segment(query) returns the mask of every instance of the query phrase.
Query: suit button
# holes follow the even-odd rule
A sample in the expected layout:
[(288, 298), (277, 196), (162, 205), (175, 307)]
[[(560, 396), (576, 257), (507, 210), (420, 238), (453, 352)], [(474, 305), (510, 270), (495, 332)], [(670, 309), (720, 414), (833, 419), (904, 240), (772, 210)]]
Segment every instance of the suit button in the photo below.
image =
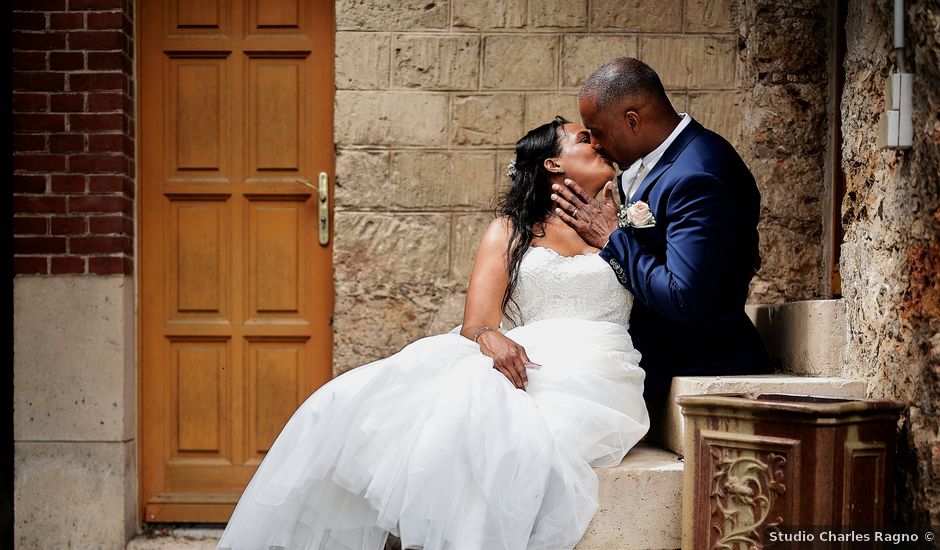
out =
[(610, 257), (609, 263), (614, 271), (616, 276), (618, 280), (621, 284), (626, 284), (627, 280), (626, 275), (622, 267), (616, 259)]

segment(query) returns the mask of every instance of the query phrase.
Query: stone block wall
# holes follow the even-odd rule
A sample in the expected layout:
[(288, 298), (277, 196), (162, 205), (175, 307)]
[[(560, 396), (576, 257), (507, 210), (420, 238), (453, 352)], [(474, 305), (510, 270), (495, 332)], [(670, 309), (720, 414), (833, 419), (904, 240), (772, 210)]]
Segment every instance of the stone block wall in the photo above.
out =
[(737, 144), (741, 122), (738, 50), (738, 4), (733, 0), (576, 0), (535, 2), (523, 0), (337, 0), (335, 139), (337, 150), (334, 257), (336, 292), (334, 367), (336, 374), (391, 353), (418, 337), (451, 329), (461, 322), (465, 290), (478, 238), (492, 217), (492, 195), (507, 181), (504, 174), (516, 140), (528, 130), (559, 114), (579, 121), (576, 96), (585, 78), (604, 61), (622, 55), (639, 56), (658, 70), (677, 109), (688, 113)]
[(845, 62), (846, 80), (842, 105), (843, 143), (842, 165), (845, 172), (847, 192), (842, 208), (845, 236), (842, 248), (842, 282), (845, 306), (846, 344), (843, 374), (868, 381), (870, 395), (896, 399), (906, 404), (901, 428), (897, 508), (900, 522), (923, 526), (940, 524), (940, 310), (940, 150), (940, 5), (935, 1), (914, 0), (906, 3), (906, 70), (914, 74), (914, 145), (904, 152), (877, 148), (878, 118), (884, 107), (884, 84), (895, 67), (891, 2), (849, 2), (846, 27), (847, 47)]
[(757, 180), (762, 198), (760, 226), (762, 267), (752, 283), (750, 302), (771, 304), (827, 296), (829, 273), (822, 256), (830, 249), (823, 242), (824, 224), (832, 222), (824, 213), (825, 198), (830, 190), (825, 171), (827, 156), (830, 152), (827, 121), (829, 69), (830, 2), (818, 0), (783, 2), (776, 0), (740, 1), (740, 26), (742, 45), (740, 71), (741, 100), (739, 105), (727, 105), (728, 110), (740, 110), (742, 114), (738, 149)]

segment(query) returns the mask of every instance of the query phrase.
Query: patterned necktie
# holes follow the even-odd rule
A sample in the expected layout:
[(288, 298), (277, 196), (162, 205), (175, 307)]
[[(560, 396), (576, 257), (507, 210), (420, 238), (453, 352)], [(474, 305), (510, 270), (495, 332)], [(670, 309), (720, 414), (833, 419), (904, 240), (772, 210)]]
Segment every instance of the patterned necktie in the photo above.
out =
[(628, 190), (626, 197), (628, 203), (635, 202), (632, 197), (638, 188), (642, 180), (645, 176), (645, 171), (646, 167), (641, 161), (640, 165), (632, 182)]

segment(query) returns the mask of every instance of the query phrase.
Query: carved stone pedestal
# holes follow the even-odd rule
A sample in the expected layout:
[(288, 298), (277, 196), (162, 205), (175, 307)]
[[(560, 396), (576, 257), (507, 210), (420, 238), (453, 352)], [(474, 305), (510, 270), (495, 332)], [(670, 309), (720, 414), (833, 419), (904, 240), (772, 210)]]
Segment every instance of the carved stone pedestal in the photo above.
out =
[(686, 465), (683, 490), (683, 550), (746, 550), (773, 547), (770, 533), (796, 526), (879, 526), (892, 522), (893, 474), (897, 424), (901, 404), (889, 400), (828, 398), (767, 393), (753, 398), (740, 394), (682, 396), (678, 400), (685, 418), (684, 443)]

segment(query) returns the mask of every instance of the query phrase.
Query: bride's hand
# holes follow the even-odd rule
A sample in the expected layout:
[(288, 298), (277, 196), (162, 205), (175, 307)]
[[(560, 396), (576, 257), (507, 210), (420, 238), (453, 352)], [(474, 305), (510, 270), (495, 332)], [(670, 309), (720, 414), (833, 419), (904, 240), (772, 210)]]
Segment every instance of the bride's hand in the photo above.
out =
[(503, 374), (519, 389), (525, 389), (528, 383), (525, 365), (531, 363), (523, 347), (501, 333), (496, 331), (485, 331), (479, 335), (477, 342), (482, 353), (493, 359), (494, 367)]

